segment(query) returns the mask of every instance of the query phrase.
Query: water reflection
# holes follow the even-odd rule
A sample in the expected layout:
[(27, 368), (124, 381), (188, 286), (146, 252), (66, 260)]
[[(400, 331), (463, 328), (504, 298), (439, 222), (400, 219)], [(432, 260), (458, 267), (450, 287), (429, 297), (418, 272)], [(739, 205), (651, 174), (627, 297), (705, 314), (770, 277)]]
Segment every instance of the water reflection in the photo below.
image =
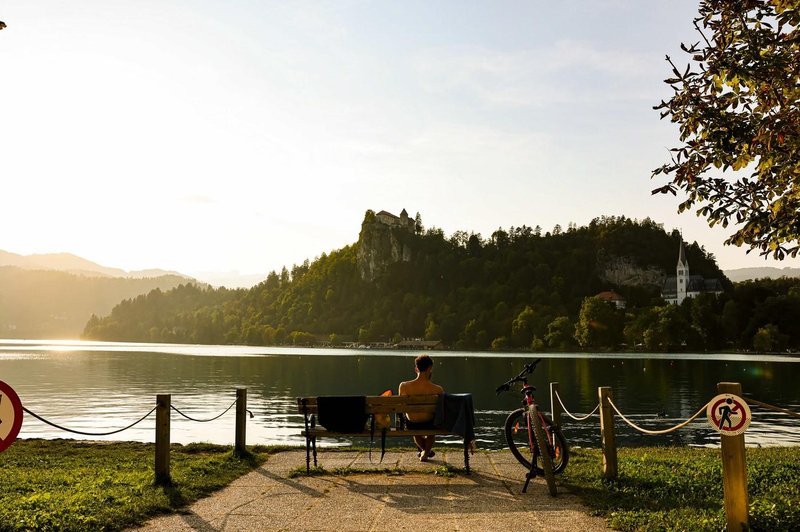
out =
[[(237, 386), (248, 388), (248, 407), (256, 417), (248, 421), (248, 443), (301, 443), (302, 418), (297, 412), (295, 397), (305, 395), (378, 394), (413, 376), (412, 352), (213, 346), (16, 341), (0, 340), (0, 379), (13, 386), (28, 409), (60, 425), (87, 432), (102, 432), (122, 428), (148, 412), (155, 404), (156, 394), (171, 393), (173, 405), (193, 418), (213, 418), (232, 404)], [(598, 386), (612, 386), (615, 402), (631, 421), (644, 428), (660, 430), (687, 420), (715, 394), (718, 381), (741, 382), (746, 395), (795, 411), (800, 411), (796, 382), (800, 376), (799, 359), (779, 356), (751, 360), (742, 355), (707, 355), (669, 356), (564, 354), (544, 356), (531, 382), (539, 387), (538, 400), (549, 410), (548, 382), (558, 382), (561, 399), (574, 414), (588, 413), (596, 407)], [(511, 393), (496, 396), (493, 388), (518, 372), (529, 354), (435, 353), (434, 379), (451, 392), (473, 392), (479, 444), (486, 449), (503, 446), (502, 426), (507, 413), (516, 408), (520, 398)], [(620, 445), (714, 445), (720, 438), (702, 416), (684, 428), (664, 436), (643, 436), (619, 420), (616, 425)], [(800, 444), (800, 421), (754, 406), (754, 418), (745, 441), (763, 445)], [(235, 432), (233, 410), (212, 423), (189, 422), (173, 412), (171, 440), (177, 442), (208, 441), (230, 445)], [(65, 433), (26, 415), (20, 437), (77, 438), (154, 441), (154, 415), (123, 433), (105, 437), (83, 436)], [(599, 446), (598, 417), (579, 423), (563, 417), (564, 431), (572, 445)]]

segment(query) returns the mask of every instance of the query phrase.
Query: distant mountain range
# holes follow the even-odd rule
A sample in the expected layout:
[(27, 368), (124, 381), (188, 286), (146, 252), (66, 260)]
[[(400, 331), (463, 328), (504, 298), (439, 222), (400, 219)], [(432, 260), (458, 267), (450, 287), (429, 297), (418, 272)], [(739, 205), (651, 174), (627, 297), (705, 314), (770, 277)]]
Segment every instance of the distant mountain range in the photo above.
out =
[(725, 275), (733, 282), (740, 282), (750, 280), (767, 278), (772, 279), (777, 279), (782, 277), (793, 278), (800, 278), (800, 268), (793, 268), (787, 267), (783, 268), (767, 267), (755, 267), (751, 268), (744, 268), (724, 270)]
[(140, 279), (167, 276), (175, 276), (198, 281), (216, 287), (224, 286), (228, 288), (249, 288), (266, 279), (266, 274), (242, 274), (236, 271), (218, 272), (203, 271), (189, 275), (174, 271), (159, 269), (151, 269), (130, 271), (101, 265), (70, 253), (57, 253), (22, 255), (6, 251), (0, 249), (0, 266), (12, 266), (26, 270), (48, 270), (64, 272), (85, 277), (106, 277)]
[(88, 277), (113, 277), (136, 278), (149, 278), (167, 275), (173, 275), (191, 279), (191, 277), (177, 272), (158, 269), (153, 269), (133, 271), (127, 271), (117, 268), (106, 267), (69, 253), (57, 253), (22, 255), (0, 250), (0, 266), (13, 266), (28, 270), (52, 270), (65, 272)]

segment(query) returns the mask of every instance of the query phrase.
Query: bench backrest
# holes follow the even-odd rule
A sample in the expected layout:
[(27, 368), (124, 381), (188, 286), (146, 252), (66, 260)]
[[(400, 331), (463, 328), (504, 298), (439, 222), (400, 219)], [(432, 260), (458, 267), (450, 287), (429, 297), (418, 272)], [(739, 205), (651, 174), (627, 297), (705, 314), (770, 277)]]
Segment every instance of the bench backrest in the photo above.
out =
[[(372, 414), (413, 413), (435, 413), (437, 403), (439, 399), (439, 395), (434, 395), (394, 396), (366, 396), (366, 414)], [(297, 397), (298, 413), (317, 414), (317, 397)]]

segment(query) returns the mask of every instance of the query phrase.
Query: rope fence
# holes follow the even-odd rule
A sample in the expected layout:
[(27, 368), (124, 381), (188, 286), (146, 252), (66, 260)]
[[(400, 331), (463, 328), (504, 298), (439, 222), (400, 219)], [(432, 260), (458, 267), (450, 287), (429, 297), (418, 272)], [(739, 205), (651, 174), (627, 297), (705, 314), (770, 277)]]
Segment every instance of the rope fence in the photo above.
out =
[[(40, 421), (50, 426), (63, 431), (76, 434), (88, 436), (107, 436), (117, 434), (134, 427), (152, 415), (156, 411), (157, 406), (152, 408), (148, 413), (132, 423), (122, 428), (106, 432), (88, 432), (69, 428), (58, 424), (47, 419), (23, 406), (23, 411)], [(236, 404), (238, 400), (234, 400), (226, 409), (216, 416), (208, 419), (197, 419), (189, 416), (171, 404), (171, 409), (186, 419), (195, 422), (205, 423), (214, 421), (220, 418), (233, 408)], [(250, 410), (246, 410), (251, 419), (255, 416)]]
[[(230, 406), (226, 408), (223, 412), (216, 416), (209, 419), (198, 419), (188, 416), (173, 405), (170, 405), (170, 408), (181, 416), (190, 421), (203, 423), (215, 421), (221, 417), (237, 404), (237, 399), (232, 402)], [(254, 417), (253, 413), (249, 410), (246, 411), (251, 419)]]
[(123, 428), (106, 432), (88, 432), (67, 428), (50, 421), (35, 413), (23, 406), (23, 411), (29, 414), (40, 421), (46, 424), (63, 431), (81, 435), (92, 436), (106, 436), (120, 433), (133, 427), (143, 421), (148, 417), (155, 412), (157, 407), (153, 407), (150, 411), (138, 420)]
[[(664, 435), (685, 427), (700, 416), (708, 407), (710, 401), (705, 404), (694, 414), (684, 421), (670, 428), (659, 430), (652, 430), (643, 428), (632, 421), (625, 415), (622, 412), (616, 404), (609, 398), (608, 402), (619, 417), (632, 428), (642, 433), (649, 435)], [(787, 409), (766, 403), (750, 397), (743, 398), (748, 404), (760, 407), (769, 410), (787, 415), (794, 418), (800, 419), (800, 413), (795, 412)], [(583, 416), (578, 416), (570, 412), (565, 405), (558, 391), (554, 390), (553, 396), (555, 397), (560, 407), (562, 412), (575, 421), (580, 422), (585, 421), (597, 413), (601, 406), (599, 402), (591, 412)]]
[(609, 403), (620, 418), (637, 431), (650, 435), (661, 435), (670, 433), (684, 427), (693, 421), (703, 413), (707, 408), (710, 401), (701, 407), (695, 414), (685, 421), (668, 429), (658, 430), (650, 430), (642, 428), (631, 421), (624, 415), (620, 411), (613, 401), (609, 397)]
[(584, 421), (598, 412), (600, 406), (599, 402), (597, 405), (590, 413), (584, 416), (578, 417), (569, 412), (569, 411), (565, 406), (560, 396), (555, 390), (554, 395), (558, 401), (564, 413), (569, 417), (578, 422)]
[[(668, 428), (657, 430), (643, 428), (629, 419), (614, 402), (612, 389), (608, 387), (598, 387), (599, 403), (591, 413), (580, 417), (570, 414), (558, 392), (558, 382), (551, 382), (551, 407), (554, 419), (558, 420), (562, 411), (575, 421), (584, 421), (599, 410), (600, 437), (603, 465), (603, 476), (608, 480), (616, 480), (618, 476), (617, 450), (614, 423), (615, 414), (633, 429), (647, 435), (664, 435), (685, 427), (709, 410), (716, 398), (712, 398), (686, 420)], [(723, 433), (720, 440), (724, 502), (728, 530), (749, 529), (748, 502), (744, 432)], [(721, 382), (717, 386), (718, 394), (736, 396), (746, 403), (795, 418), (800, 418), (800, 413), (749, 397), (743, 398), (741, 383)], [(720, 433), (723, 426), (720, 421)]]
[(171, 484), (169, 469), (170, 427), (169, 415), (170, 411), (174, 411), (183, 418), (194, 422), (205, 423), (214, 421), (220, 418), (236, 406), (235, 435), (234, 453), (240, 456), (247, 454), (246, 445), (246, 419), (248, 414), (250, 419), (254, 418), (254, 414), (248, 409), (246, 404), (247, 390), (239, 387), (236, 391), (236, 399), (225, 409), (220, 414), (208, 419), (198, 419), (186, 414), (172, 404), (170, 395), (157, 395), (156, 404), (149, 412), (130, 424), (122, 428), (103, 432), (89, 432), (66, 427), (51, 421), (23, 406), (22, 410), (36, 419), (56, 429), (75, 434), (87, 436), (107, 436), (117, 434), (132, 428), (151, 416), (155, 412), (156, 414), (155, 441), (155, 478), (156, 484)]
[(762, 402), (752, 398), (745, 398), (745, 401), (750, 404), (754, 405), (777, 412), (785, 414), (795, 418), (800, 418), (800, 413), (793, 412), (793, 411), (772, 405)]

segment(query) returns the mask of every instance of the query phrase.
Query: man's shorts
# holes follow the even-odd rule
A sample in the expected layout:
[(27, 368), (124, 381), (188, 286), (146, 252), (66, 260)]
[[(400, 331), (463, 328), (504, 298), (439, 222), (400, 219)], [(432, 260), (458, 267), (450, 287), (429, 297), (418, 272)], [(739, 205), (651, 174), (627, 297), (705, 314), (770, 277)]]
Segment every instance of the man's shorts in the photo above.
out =
[(423, 422), (414, 422), (406, 419), (406, 428), (409, 430), (427, 430), (435, 428), (432, 420), (427, 421)]

